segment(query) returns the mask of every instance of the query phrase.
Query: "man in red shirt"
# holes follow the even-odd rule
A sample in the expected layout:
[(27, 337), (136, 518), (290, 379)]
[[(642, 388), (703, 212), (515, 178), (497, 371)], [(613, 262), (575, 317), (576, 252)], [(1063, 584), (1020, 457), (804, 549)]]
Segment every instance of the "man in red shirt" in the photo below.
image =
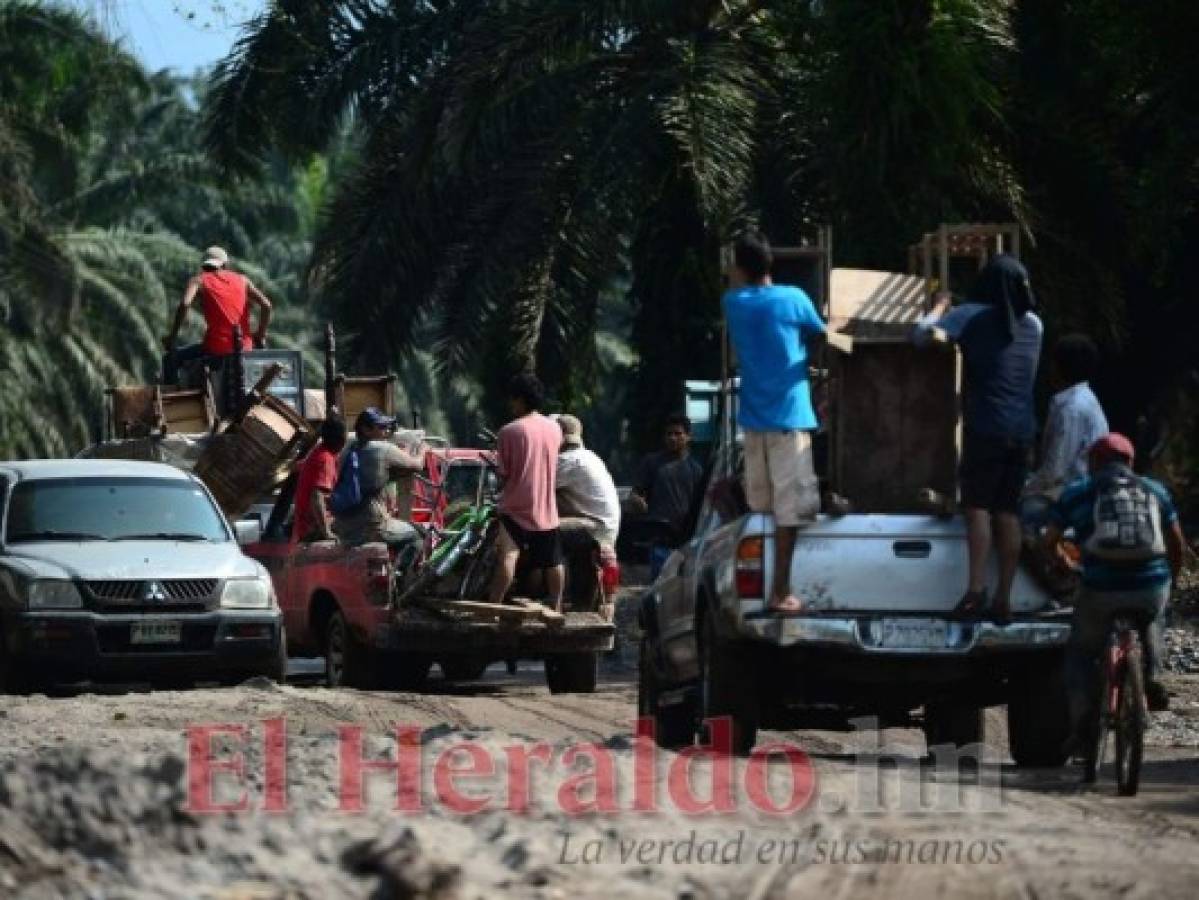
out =
[(332, 517), (327, 508), (327, 497), (334, 489), (338, 475), (338, 456), (347, 442), (347, 430), (345, 422), (339, 418), (328, 418), (321, 426), (319, 443), (305, 458), (301, 464), (296, 488), (292, 538), (292, 542), (337, 541), (332, 529)]
[[(163, 380), (167, 384), (177, 384), (181, 364), (205, 357), (223, 358), (234, 353), (233, 328), (237, 325), (241, 330), (243, 351), (264, 346), (272, 309), (272, 303), (247, 277), (228, 269), (228, 255), (222, 247), (212, 246), (205, 251), (200, 273), (190, 279), (177, 309), (170, 332), (164, 339), (165, 358)], [(189, 310), (198, 296), (201, 301), (201, 310), (206, 322), (206, 332), (202, 343), (175, 349), (175, 342)], [(248, 306), (251, 302), (259, 307), (258, 328), (251, 336)]]
[(542, 574), (550, 600), (560, 609), (564, 583), (557, 507), (555, 497), (557, 461), (563, 435), (557, 423), (538, 412), (544, 400), (544, 387), (534, 374), (526, 373), (514, 377), (509, 385), (509, 402), (513, 420), (500, 430), (497, 441), (497, 469), (503, 485), (497, 508), (500, 524), (497, 537), (499, 556), (489, 595), (491, 602), (501, 603), (514, 579), (519, 558), (523, 554), (528, 565)]

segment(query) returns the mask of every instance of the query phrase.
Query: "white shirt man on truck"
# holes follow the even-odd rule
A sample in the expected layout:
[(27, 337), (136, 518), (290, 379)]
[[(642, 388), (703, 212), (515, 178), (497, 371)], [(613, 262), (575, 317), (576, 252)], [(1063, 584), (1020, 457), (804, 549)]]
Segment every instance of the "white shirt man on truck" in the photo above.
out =
[(614, 549), (620, 523), (620, 501), (614, 482), (603, 460), (583, 444), (581, 421), (573, 415), (560, 415), (556, 417), (563, 436), (563, 442), (557, 461), (556, 496), (563, 531), (574, 529), (582, 530), (593, 536), (601, 548)]

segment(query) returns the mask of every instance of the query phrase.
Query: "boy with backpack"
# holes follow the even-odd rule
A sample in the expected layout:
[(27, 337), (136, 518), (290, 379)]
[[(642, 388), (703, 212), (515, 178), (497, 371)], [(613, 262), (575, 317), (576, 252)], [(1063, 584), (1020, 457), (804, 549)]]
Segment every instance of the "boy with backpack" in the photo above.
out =
[[(355, 426), (357, 440), (342, 457), (337, 484), (330, 497), (329, 506), (335, 517), (334, 531), (342, 542), (349, 544), (376, 542), (399, 544), (416, 537), (416, 532), (411, 524), (393, 516), (388, 501), (388, 485), (394, 481), (401, 481), (423, 468), (424, 460), (421, 454), (402, 449), (389, 439), (397, 422), (375, 407), (368, 407), (359, 414)], [(402, 513), (406, 511), (400, 503)]]
[(1161, 615), (1169, 598), (1172, 580), (1181, 570), (1184, 546), (1178, 515), (1168, 491), (1155, 480), (1133, 473), (1134, 447), (1122, 434), (1110, 433), (1095, 441), (1088, 453), (1089, 475), (1069, 484), (1051, 510), (1044, 543), (1050, 554), (1057, 554), (1065, 529), (1072, 529), (1082, 556), (1082, 585), (1075, 601), (1070, 640), (1066, 648), (1065, 677), (1075, 741), (1080, 740), (1093, 711), (1097, 686), (1096, 665), (1115, 613), (1141, 610), (1149, 621), (1145, 644), (1146, 694), (1150, 710), (1161, 711), (1168, 707), (1167, 693), (1158, 679), (1162, 653)]

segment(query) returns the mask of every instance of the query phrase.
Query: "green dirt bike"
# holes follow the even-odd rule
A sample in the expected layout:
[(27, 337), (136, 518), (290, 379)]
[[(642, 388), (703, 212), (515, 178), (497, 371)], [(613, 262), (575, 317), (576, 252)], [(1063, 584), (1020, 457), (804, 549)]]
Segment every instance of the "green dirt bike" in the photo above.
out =
[[(397, 579), (393, 587), (393, 606), (399, 607), (422, 595), (433, 591), (441, 580), (461, 570), (462, 576), (454, 596), (460, 600), (482, 596), (489, 585), (497, 558), (495, 540), (497, 521), (494, 493), (488, 490), (489, 479), (481, 472), (475, 491), (474, 502), (451, 520), (443, 529), (433, 525), (426, 530), (422, 544), (415, 551), (412, 557), (397, 564)], [(422, 479), (435, 498), (445, 491), (445, 486)], [(494, 444), (495, 437), (491, 432), (483, 432), (480, 437)]]
[(459, 515), (443, 531), (432, 527), (426, 537), (427, 547), (410, 568), (407, 577), (397, 585), (394, 602), (395, 606), (403, 606), (412, 599), (430, 591), (444, 578), (466, 565), (456, 593), (457, 599), (465, 599), (482, 595), (487, 588), (495, 562), (495, 506), (489, 501), (470, 507)]

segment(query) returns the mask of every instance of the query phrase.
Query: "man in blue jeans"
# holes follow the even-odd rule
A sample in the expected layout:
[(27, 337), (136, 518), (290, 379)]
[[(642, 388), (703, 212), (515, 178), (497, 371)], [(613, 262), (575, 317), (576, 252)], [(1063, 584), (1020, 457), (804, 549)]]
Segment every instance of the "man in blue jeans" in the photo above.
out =
[(1142, 611), (1150, 621), (1144, 655), (1147, 669), (1146, 695), (1151, 710), (1164, 710), (1168, 704), (1167, 693), (1158, 679), (1162, 652), (1161, 616), (1169, 597), (1172, 580), (1182, 568), (1184, 545), (1178, 516), (1168, 491), (1158, 482), (1131, 472), (1135, 449), (1125, 436), (1112, 432), (1095, 442), (1088, 455), (1089, 475), (1068, 485), (1050, 511), (1044, 545), (1051, 554), (1056, 553), (1067, 529), (1073, 529), (1074, 539), (1082, 552), (1082, 587), (1076, 599), (1070, 639), (1066, 649), (1065, 675), (1075, 747), (1083, 740), (1085, 724), (1091, 719), (1097, 687), (1096, 665), (1114, 614), (1125, 611)]

